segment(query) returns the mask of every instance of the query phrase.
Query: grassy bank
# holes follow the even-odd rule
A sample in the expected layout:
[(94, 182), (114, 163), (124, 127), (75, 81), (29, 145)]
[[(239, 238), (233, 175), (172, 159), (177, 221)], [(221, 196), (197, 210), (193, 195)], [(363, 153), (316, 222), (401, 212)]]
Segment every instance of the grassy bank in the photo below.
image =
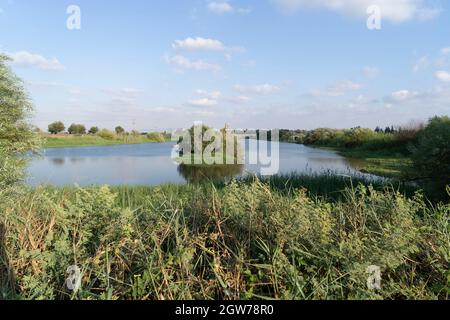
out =
[(131, 144), (151, 143), (162, 142), (161, 140), (157, 139), (153, 139), (148, 137), (144, 135), (134, 136), (114, 136), (107, 139), (97, 135), (60, 135), (56, 136), (46, 135), (42, 137), (44, 142), (43, 145), (44, 148), (51, 148), (72, 147), (95, 146), (106, 146), (110, 145)]
[[(183, 185), (179, 186), (98, 188), (82, 189), (59, 189), (45, 188), (31, 189), (8, 199), (0, 213), (0, 294), (1, 298), (44, 299), (435, 299), (447, 299), (450, 291), (449, 272), (450, 231), (448, 217), (449, 205), (428, 206), (421, 196), (405, 196), (391, 188), (357, 186), (342, 178), (334, 177), (334, 190), (318, 190), (311, 178), (276, 177), (269, 181), (251, 180), (219, 185)], [(67, 267), (77, 265), (82, 271), (81, 289), (76, 294), (66, 289)], [(367, 267), (378, 265), (382, 271), (382, 290), (368, 290), (367, 285)], [(311, 190), (301, 189), (300, 185), (307, 185)]]
[(412, 166), (412, 159), (400, 150), (396, 149), (396, 148), (380, 150), (369, 150), (365, 148), (354, 148), (332, 147), (327, 148), (338, 151), (340, 155), (348, 158), (352, 158), (360, 160), (362, 165), (358, 169), (362, 172), (390, 178), (403, 178), (403, 173), (410, 170)]
[(410, 125), (410, 126), (394, 128), (384, 131), (377, 128), (377, 131), (358, 127), (344, 130), (325, 128), (321, 128), (309, 131), (299, 130), (295, 131), (289, 130), (282, 130), (280, 134), (281, 141), (293, 143), (299, 143), (314, 147), (337, 150), (343, 156), (360, 160), (358, 164), (362, 164), (359, 169), (363, 172), (386, 177), (403, 178), (407, 172), (411, 171), (412, 163), (412, 150), (418, 142), (419, 133), (424, 131), (425, 125)]

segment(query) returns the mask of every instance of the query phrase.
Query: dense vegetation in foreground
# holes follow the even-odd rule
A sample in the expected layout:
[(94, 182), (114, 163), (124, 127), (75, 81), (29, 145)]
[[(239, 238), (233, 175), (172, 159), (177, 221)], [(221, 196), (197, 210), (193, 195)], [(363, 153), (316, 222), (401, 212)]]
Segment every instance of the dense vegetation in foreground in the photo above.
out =
[[(431, 204), (419, 193), (413, 194), (412, 185), (384, 186), (379, 182), (335, 176), (301, 177), (275, 177), (268, 181), (252, 180), (214, 184), (190, 184), (182, 186), (99, 188), (84, 188), (55, 189), (50, 187), (28, 188), (22, 185), (26, 158), (19, 155), (38, 149), (39, 145), (34, 129), (26, 122), (31, 106), (21, 83), (4, 64), (6, 58), (0, 55), (0, 233), (0, 299), (340, 299), (448, 299), (450, 292), (450, 234), (448, 202)], [(447, 128), (445, 119), (429, 126), (431, 135), (423, 135), (417, 149), (427, 152), (419, 153), (414, 165), (425, 170), (440, 183), (449, 172), (441, 170), (449, 165)], [(68, 267), (76, 265), (82, 270), (81, 287), (76, 292), (69, 291), (66, 285)], [(374, 265), (381, 268), (381, 290), (369, 290), (367, 268)]]
[[(371, 187), (353, 186), (343, 178), (329, 177), (337, 184), (350, 186), (340, 192), (340, 200), (309, 195), (307, 190), (298, 188), (278, 190), (281, 180), (273, 183), (250, 179), (244, 182), (235, 181), (221, 186), (205, 185), (165, 186), (153, 188), (123, 187), (117, 188), (63, 189), (41, 188), (26, 191), (10, 202), (0, 215), (1, 262), (0, 295), (7, 299), (318, 299), (447, 299), (450, 293), (449, 254), (450, 250), (449, 205), (429, 206), (420, 194), (408, 198), (391, 188), (378, 191)], [(81, 290), (71, 293), (65, 286), (67, 267), (78, 265), (83, 273)], [(367, 268), (372, 265), (380, 266), (382, 273), (382, 290), (368, 290), (367, 285)]]

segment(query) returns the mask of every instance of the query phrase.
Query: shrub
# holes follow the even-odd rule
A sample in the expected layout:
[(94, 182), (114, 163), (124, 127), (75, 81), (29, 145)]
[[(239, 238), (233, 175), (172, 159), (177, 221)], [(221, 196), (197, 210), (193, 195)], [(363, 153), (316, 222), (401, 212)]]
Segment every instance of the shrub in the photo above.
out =
[(421, 123), (412, 123), (408, 125), (400, 127), (394, 134), (395, 141), (400, 144), (404, 144), (413, 143), (417, 141), (417, 137), (419, 132), (424, 129), (424, 125)]
[[(341, 201), (329, 202), (317, 197), (309, 197), (305, 190), (297, 189), (285, 194), (276, 192), (260, 180), (247, 183), (232, 182), (219, 189), (206, 186), (166, 186), (142, 190), (138, 188), (122, 188), (118, 191), (102, 188), (56, 190), (39, 188), (31, 191), (8, 210), (0, 211), (0, 226), (4, 225), (0, 261), (6, 261), (10, 271), (0, 276), (2, 298), (37, 299), (163, 299), (170, 300), (219, 299), (449, 299), (448, 265), (449, 265), (449, 204), (428, 208), (420, 194), (409, 199), (392, 190), (377, 191), (369, 187), (360, 186), (345, 190)], [(75, 264), (83, 271), (81, 289), (76, 294), (66, 290), (67, 267)], [(368, 290), (367, 285), (367, 268), (372, 265), (380, 266), (382, 273), (382, 290)]]
[(359, 128), (355, 128), (350, 130), (345, 131), (343, 139), (346, 147), (353, 148), (362, 146), (362, 145), (376, 136), (375, 132), (369, 129)]
[(442, 117), (436, 117), (430, 120), (426, 128), (418, 133), (418, 144), (412, 149), (413, 153), (413, 162), (416, 175), (424, 180), (427, 187), (436, 190), (439, 194), (444, 194), (446, 185), (450, 183), (450, 118), (446, 116)]
[(102, 129), (98, 134), (98, 136), (104, 139), (109, 140), (114, 140), (116, 137), (115, 133), (107, 129)]
[(162, 134), (158, 133), (154, 132), (156, 133), (148, 133), (147, 135), (147, 139), (153, 142), (164, 142), (165, 140), (164, 136)]

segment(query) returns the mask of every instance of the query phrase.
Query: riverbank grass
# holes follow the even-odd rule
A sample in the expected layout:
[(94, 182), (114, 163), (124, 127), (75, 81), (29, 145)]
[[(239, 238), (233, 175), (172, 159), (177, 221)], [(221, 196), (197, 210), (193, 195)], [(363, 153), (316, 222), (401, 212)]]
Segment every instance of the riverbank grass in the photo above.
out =
[(109, 139), (104, 138), (97, 135), (42, 135), (43, 145), (44, 148), (52, 148), (75, 147), (98, 146), (105, 146), (116, 145), (131, 144), (154, 143), (158, 143), (168, 141), (168, 140), (161, 141), (161, 139), (157, 138), (153, 139), (149, 134), (148, 136), (142, 135), (134, 135), (114, 136)]
[(358, 170), (362, 173), (366, 173), (389, 178), (396, 178), (400, 179), (404, 177), (404, 173), (410, 171), (413, 165), (412, 160), (404, 151), (396, 148), (388, 148), (381, 150), (370, 150), (363, 148), (324, 147), (311, 146), (317, 148), (336, 151), (342, 156), (347, 158), (360, 160), (358, 163)]

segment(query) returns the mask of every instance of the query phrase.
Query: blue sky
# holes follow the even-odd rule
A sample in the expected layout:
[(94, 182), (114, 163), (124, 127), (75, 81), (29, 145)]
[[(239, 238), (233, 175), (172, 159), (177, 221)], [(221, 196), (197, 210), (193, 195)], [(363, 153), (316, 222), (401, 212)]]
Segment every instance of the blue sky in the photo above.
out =
[[(0, 0), (0, 51), (12, 57), (11, 67), (23, 79), (35, 105), (34, 123), (45, 129), (50, 121), (61, 120), (68, 124), (75, 122), (112, 128), (120, 124), (128, 129), (149, 130), (189, 127), (196, 120), (218, 127), (227, 123), (236, 128), (300, 128), (369, 126), (403, 124), (437, 115), (450, 114), (450, 18), (448, 1), (404, 0), (215, 0), (131, 1), (108, 0)], [(366, 7), (377, 4), (381, 10), (381, 30), (368, 30)], [(70, 15), (65, 12), (69, 5), (77, 5), (81, 11), (81, 30), (69, 30), (65, 24)]]

